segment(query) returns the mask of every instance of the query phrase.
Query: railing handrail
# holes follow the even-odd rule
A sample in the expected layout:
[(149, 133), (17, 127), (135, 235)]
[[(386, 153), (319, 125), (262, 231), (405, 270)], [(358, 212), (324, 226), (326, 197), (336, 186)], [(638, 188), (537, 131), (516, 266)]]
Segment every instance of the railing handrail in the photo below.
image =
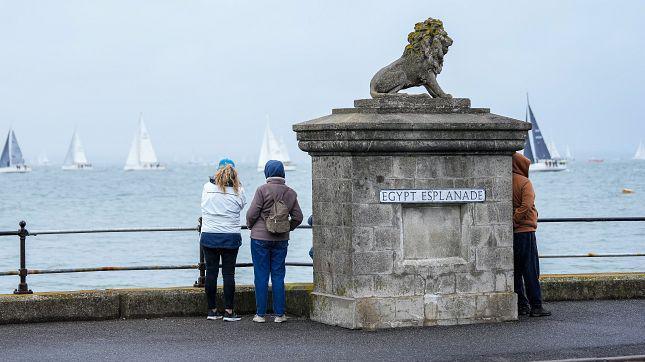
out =
[[(26, 279), (28, 274), (46, 274), (65, 273), (111, 271), (156, 270), (187, 269), (199, 269), (200, 275), (194, 286), (203, 286), (205, 279), (205, 262), (202, 248), (200, 248), (200, 255), (199, 264), (179, 265), (156, 265), (122, 266), (93, 267), (83, 268), (39, 269), (27, 269), (25, 258), (26, 236), (68, 234), (115, 233), (152, 232), (190, 232), (201, 231), (201, 216), (198, 225), (194, 227), (135, 227), (123, 228), (89, 229), (47, 230), (40, 230), (29, 232), (26, 228), (26, 221), (19, 221), (20, 230), (0, 231), (0, 236), (19, 236), (20, 242), (20, 269), (16, 271), (0, 271), (0, 276), (13, 275), (20, 275), (20, 283), (14, 293), (19, 294), (29, 294), (33, 292), (28, 288)], [(616, 222), (645, 221), (645, 217), (569, 217), (565, 218), (540, 218), (538, 222), (552, 223), (563, 222)], [(569, 258), (592, 257), (618, 257), (645, 256), (645, 253), (602, 254), (588, 253), (580, 255), (545, 255), (540, 258)], [(313, 266), (313, 263), (293, 262), (287, 262), (285, 266)], [(253, 263), (238, 263), (235, 267), (252, 267)], [(310, 225), (300, 225), (298, 229), (311, 229)], [(240, 229), (248, 229), (246, 225), (241, 225)]]
[[(79, 234), (102, 233), (125, 233), (148, 232), (192, 232), (200, 230), (198, 225), (194, 227), (141, 227), (119, 228), (95, 229), (78, 229), (46, 230), (29, 231), (29, 236), (47, 235), (66, 234)], [(14, 236), (19, 235), (19, 231), (0, 231), (0, 236)], [(311, 229), (312, 227), (308, 225), (299, 225), (297, 229)], [(248, 230), (247, 225), (241, 225), (241, 230)]]
[[(47, 274), (72, 273), (89, 272), (114, 271), (131, 271), (154, 270), (174, 270), (199, 269), (199, 264), (186, 264), (184, 265), (145, 265), (123, 266), (86, 267), (84, 268), (68, 268), (46, 269), (28, 269), (26, 273), (30, 275)], [(312, 267), (314, 263), (298, 262), (285, 262), (285, 266)], [(9, 271), (0, 271), (0, 276), (12, 276), (19, 275), (19, 271), (15, 270), (11, 270)], [(249, 262), (235, 263), (235, 268), (246, 267), (253, 267), (253, 263)]]
[[(136, 227), (116, 228), (94, 229), (67, 229), (55, 230), (57, 229), (29, 231), (29, 236), (64, 234), (78, 234), (101, 233), (125, 233), (148, 232), (184, 232), (197, 231), (199, 226), (189, 227)], [(645, 217), (562, 217), (558, 218), (539, 218), (537, 223), (552, 223), (575, 222), (622, 222), (645, 221)], [(0, 236), (15, 236), (19, 235), (19, 230), (0, 230)], [(309, 229), (313, 227), (308, 225), (299, 225), (298, 229)], [(246, 225), (239, 225), (243, 231), (248, 229)]]
[(618, 222), (641, 221), (645, 221), (645, 217), (562, 217), (560, 218), (539, 218), (537, 223), (548, 223), (571, 222)]

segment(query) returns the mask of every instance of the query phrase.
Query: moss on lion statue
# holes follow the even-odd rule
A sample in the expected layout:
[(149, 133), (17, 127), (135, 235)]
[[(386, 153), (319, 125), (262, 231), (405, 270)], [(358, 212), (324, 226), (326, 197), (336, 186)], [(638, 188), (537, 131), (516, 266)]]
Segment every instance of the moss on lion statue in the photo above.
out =
[(439, 98), (451, 98), (451, 94), (446, 94), (437, 83), (436, 76), (442, 69), (444, 56), (453, 42), (443, 27), (443, 23), (437, 19), (429, 18), (423, 22), (415, 24), (414, 31), (408, 35), (408, 43), (401, 58), (388, 65), (377, 72), (372, 79), (370, 85), (370, 93), (373, 98), (386, 94), (393, 94), (403, 89), (418, 86), (424, 86), (432, 97)]

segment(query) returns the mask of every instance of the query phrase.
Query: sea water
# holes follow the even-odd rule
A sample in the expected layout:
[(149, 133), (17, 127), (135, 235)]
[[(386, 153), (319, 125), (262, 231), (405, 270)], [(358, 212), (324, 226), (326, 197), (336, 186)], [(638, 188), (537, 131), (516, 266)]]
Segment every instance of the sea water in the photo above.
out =
[[(214, 171), (214, 166), (170, 164), (166, 171), (141, 171), (124, 172), (120, 166), (95, 166), (94, 170), (64, 171), (57, 167), (35, 167), (30, 174), (0, 174), (0, 230), (17, 230), (19, 220), (26, 220), (28, 230), (117, 228), (130, 227), (195, 227), (200, 213), (200, 198), (203, 185)], [(537, 195), (536, 203), (540, 217), (574, 217), (645, 216), (645, 161), (608, 161), (600, 164), (572, 162), (568, 171), (553, 173), (536, 173), (531, 175)], [(184, 232), (48, 235), (27, 237), (27, 268), (32, 269), (71, 268), (79, 267), (197, 264), (199, 254), (197, 231)], [(645, 252), (645, 222), (615, 222), (611, 223), (542, 223), (537, 234), (540, 253), (544, 255), (567, 254)], [(168, 270), (164, 271), (124, 271), (37, 275), (29, 275), (28, 283), (31, 290), (42, 291), (140, 287), (191, 286), (198, 276), (198, 270)], [(595, 258), (541, 259), (541, 273), (572, 273), (645, 270), (645, 257), (625, 258)], [(287, 172), (287, 182), (297, 193), (305, 218), (311, 214), (311, 169), (309, 164), (300, 164), (297, 171)], [(308, 252), (311, 245), (311, 230), (303, 229), (292, 232), (287, 261), (310, 262)], [(19, 245), (17, 236), (0, 237), (0, 271), (18, 270), (19, 265)], [(251, 165), (238, 165), (249, 203), (256, 188), (264, 182), (264, 176)], [(309, 267), (288, 267), (286, 280), (290, 282), (311, 282), (313, 270)], [(10, 293), (18, 284), (18, 276), (0, 276), (0, 293)], [(253, 268), (239, 268), (236, 272), (237, 284), (253, 284)], [(250, 262), (249, 233), (243, 230), (243, 242), (237, 262)], [(622, 194), (622, 188), (634, 189), (634, 194)]]

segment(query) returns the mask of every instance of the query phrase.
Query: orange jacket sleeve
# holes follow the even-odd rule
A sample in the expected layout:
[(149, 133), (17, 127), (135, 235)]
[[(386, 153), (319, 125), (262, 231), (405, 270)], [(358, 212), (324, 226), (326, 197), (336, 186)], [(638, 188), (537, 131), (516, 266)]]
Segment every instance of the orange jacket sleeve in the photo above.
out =
[(524, 184), (521, 189), (521, 202), (519, 206), (514, 211), (513, 220), (515, 224), (521, 224), (526, 221), (532, 217), (531, 212), (534, 206), (535, 194), (531, 182), (529, 181)]

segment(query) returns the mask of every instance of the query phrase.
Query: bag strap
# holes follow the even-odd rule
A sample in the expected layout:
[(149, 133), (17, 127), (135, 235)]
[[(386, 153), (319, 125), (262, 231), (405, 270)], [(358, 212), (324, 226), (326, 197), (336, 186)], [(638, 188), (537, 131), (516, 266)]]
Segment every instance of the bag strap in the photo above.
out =
[[(276, 198), (274, 194), (273, 199), (274, 204), (271, 206), (274, 207), (276, 205), (277, 201), (283, 201), (284, 197), (284, 196), (288, 190), (283, 191), (279, 200), (276, 200)], [(265, 221), (266, 224), (266, 217), (264, 217), (263, 218), (262, 213), (260, 213), (260, 217)], [(270, 211), (269, 212), (270, 214)]]

